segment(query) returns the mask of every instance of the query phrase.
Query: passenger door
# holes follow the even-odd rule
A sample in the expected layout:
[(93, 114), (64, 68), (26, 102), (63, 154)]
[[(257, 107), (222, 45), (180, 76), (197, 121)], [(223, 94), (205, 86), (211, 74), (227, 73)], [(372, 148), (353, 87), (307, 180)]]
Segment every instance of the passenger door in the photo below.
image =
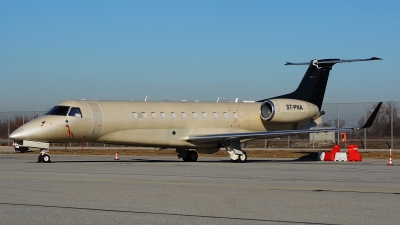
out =
[(100, 135), (102, 132), (104, 123), (103, 114), (103, 113), (99, 105), (96, 101), (88, 101), (86, 102), (90, 109), (92, 114), (92, 124), (91, 135)]

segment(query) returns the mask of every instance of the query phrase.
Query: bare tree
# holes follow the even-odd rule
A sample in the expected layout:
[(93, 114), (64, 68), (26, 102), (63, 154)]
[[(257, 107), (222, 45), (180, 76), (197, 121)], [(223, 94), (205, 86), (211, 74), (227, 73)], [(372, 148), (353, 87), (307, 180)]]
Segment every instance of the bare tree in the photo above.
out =
[[(332, 122), (332, 120), (328, 120), (328, 121), (322, 123), (322, 127), (337, 127), (337, 122), (338, 120), (336, 119), (335, 118)], [(346, 121), (341, 119), (339, 119), (339, 129), (340, 128), (344, 127), (346, 125)]]

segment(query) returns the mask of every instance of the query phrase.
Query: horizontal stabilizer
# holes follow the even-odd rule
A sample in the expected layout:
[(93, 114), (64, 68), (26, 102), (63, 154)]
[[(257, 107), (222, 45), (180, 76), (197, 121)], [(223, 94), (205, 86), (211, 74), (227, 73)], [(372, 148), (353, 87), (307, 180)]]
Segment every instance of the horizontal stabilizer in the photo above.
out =
[[(314, 65), (333, 64), (340, 63), (352, 62), (367, 61), (378, 60), (382, 60), (381, 58), (375, 57), (370, 57), (372, 58), (364, 59), (351, 59), (347, 60), (339, 59), (329, 59), (313, 60), (312, 63)], [(285, 66), (286, 65), (310, 65), (310, 62), (292, 63), (294, 62), (286, 62)]]

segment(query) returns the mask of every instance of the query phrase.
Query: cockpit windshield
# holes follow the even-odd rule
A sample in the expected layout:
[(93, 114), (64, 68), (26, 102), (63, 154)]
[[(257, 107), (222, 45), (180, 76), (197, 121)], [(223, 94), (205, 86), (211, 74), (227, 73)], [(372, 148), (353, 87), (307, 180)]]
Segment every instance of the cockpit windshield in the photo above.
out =
[(72, 116), (76, 117), (81, 118), (82, 116), (80, 108), (74, 107), (72, 107), (68, 115), (68, 116)]
[(44, 115), (51, 115), (66, 116), (70, 108), (69, 106), (55, 106)]

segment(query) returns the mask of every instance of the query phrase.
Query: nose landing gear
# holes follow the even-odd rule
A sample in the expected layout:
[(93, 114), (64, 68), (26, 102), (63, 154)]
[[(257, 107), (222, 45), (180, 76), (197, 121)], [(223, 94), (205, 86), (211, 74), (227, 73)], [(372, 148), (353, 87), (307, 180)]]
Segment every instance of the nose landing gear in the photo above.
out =
[(48, 154), (46, 149), (40, 149), (40, 153), (38, 157), (38, 161), (36, 162), (41, 163), (49, 163), (51, 162), (50, 157), (50, 155)]

